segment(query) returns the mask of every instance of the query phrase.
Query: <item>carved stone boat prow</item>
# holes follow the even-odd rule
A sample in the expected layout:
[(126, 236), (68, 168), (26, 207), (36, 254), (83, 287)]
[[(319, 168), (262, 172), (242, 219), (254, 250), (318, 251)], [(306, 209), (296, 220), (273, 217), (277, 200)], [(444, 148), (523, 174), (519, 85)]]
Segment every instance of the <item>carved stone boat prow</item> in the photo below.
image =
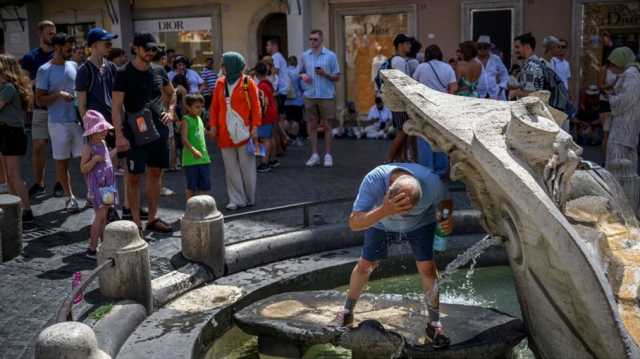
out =
[(523, 316), (531, 336), (529, 344), (540, 358), (640, 358), (640, 311), (637, 304), (640, 281), (640, 240), (638, 223), (627, 203), (618, 184), (603, 169), (586, 165), (580, 157), (582, 150), (558, 125), (565, 118), (560, 112), (546, 106), (540, 98), (528, 97), (515, 102), (505, 102), (449, 95), (429, 89), (396, 70), (385, 70), (382, 75), (384, 80), (382, 93), (385, 103), (391, 110), (408, 112), (409, 120), (404, 126), (405, 133), (425, 137), (436, 149), (447, 153), (451, 162), (451, 178), (464, 181), (474, 206), (483, 212), (483, 225), (488, 232), (503, 237), (514, 274)]

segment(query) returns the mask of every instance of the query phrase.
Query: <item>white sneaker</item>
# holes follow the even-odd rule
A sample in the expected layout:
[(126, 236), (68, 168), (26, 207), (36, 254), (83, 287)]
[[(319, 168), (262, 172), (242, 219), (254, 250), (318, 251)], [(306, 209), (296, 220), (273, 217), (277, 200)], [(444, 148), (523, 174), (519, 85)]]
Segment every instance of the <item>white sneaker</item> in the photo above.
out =
[(171, 196), (175, 194), (175, 192), (170, 189), (166, 187), (162, 187), (160, 191), (160, 195), (163, 196)]
[(226, 207), (227, 211), (228, 210), (234, 211), (238, 209), (238, 205), (237, 205), (234, 203), (228, 203)]
[(326, 154), (324, 157), (324, 167), (332, 167), (333, 165), (333, 160), (331, 155), (330, 154)]
[(309, 159), (306, 163), (306, 166), (311, 167), (318, 165), (319, 165), (320, 161), (320, 156), (316, 153), (314, 153)]
[(76, 198), (75, 197), (71, 197), (66, 200), (65, 207), (68, 213), (77, 213), (80, 211), (80, 207), (78, 202)]

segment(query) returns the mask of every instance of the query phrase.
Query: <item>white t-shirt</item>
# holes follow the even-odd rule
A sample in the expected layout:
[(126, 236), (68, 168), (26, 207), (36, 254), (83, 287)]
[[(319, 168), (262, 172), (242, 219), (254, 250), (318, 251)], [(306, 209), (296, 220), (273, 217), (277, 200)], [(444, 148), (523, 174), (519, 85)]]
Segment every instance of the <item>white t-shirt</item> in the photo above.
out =
[(409, 59), (401, 56), (393, 56), (391, 61), (391, 65), (392, 69), (396, 69), (401, 71), (405, 73), (406, 75), (411, 76), (410, 66), (409, 63)]
[(448, 93), (447, 89), (449, 85), (457, 82), (455, 73), (452, 67), (447, 63), (437, 60), (431, 60), (431, 61), (420, 64), (414, 73), (413, 78), (431, 89), (445, 93)]
[(392, 119), (392, 115), (389, 109), (385, 106), (380, 110), (378, 109), (376, 105), (373, 105), (370, 110), (368, 114), (368, 121), (378, 120), (379, 121), (383, 123), (387, 123), (386, 122), (391, 120)]

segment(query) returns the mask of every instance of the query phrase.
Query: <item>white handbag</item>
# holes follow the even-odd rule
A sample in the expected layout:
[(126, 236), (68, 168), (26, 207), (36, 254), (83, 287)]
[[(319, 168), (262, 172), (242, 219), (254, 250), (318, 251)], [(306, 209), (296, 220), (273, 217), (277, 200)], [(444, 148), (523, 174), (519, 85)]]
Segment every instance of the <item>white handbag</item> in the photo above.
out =
[(250, 137), (250, 132), (244, 122), (243, 118), (232, 108), (231, 103), (231, 95), (227, 84), (225, 81), (225, 91), (226, 113), (226, 122), (227, 130), (229, 134), (231, 141), (235, 144), (239, 144), (245, 141)]

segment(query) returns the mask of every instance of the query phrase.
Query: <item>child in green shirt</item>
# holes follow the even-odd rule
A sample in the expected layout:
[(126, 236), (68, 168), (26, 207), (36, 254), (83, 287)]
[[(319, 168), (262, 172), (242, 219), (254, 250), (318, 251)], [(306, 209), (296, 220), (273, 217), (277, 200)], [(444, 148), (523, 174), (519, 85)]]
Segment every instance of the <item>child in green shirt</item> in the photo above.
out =
[(210, 160), (205, 141), (205, 129), (201, 116), (205, 102), (203, 97), (199, 94), (189, 94), (184, 97), (184, 114), (182, 118), (181, 133), (183, 146), (182, 157), (182, 165), (185, 173), (187, 184), (186, 195), (187, 199), (195, 195), (204, 194), (211, 190), (210, 167), (209, 169)]

